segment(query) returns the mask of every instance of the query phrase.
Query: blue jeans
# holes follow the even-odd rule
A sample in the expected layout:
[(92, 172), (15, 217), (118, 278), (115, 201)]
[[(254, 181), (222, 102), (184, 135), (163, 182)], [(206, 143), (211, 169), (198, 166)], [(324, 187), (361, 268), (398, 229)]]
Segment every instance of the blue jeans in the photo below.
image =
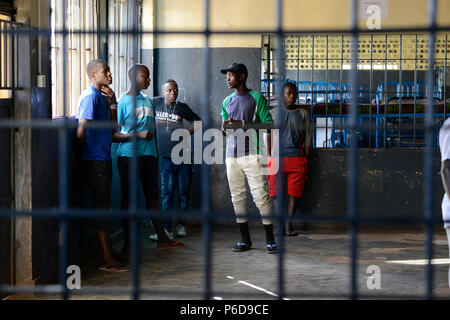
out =
[[(179, 210), (186, 210), (188, 206), (189, 191), (192, 175), (192, 164), (183, 164), (175, 165), (170, 158), (160, 158), (160, 167), (161, 189), (161, 207), (162, 211), (171, 211), (173, 208), (173, 202), (176, 188), (177, 188), (179, 201)], [(163, 225), (170, 233), (172, 228), (172, 219), (163, 219)], [(179, 219), (177, 224), (185, 225), (187, 222), (183, 219)]]

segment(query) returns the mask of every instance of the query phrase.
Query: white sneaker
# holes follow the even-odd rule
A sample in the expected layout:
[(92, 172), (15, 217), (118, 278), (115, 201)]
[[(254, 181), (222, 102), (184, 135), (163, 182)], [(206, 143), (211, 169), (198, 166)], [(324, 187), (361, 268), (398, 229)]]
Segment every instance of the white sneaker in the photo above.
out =
[(170, 240), (174, 240), (175, 236), (174, 236), (173, 232), (169, 232), (166, 230), (165, 229), (166, 234)]
[[(172, 232), (168, 232), (164, 227), (164, 230), (166, 234), (170, 240), (174, 240), (174, 236)], [(155, 233), (151, 235), (150, 234), (149, 239), (150, 239), (154, 241), (158, 241), (158, 235)]]
[(178, 224), (176, 228), (176, 235), (179, 236), (183, 237), (187, 235), (186, 231), (186, 227), (182, 225)]
[(154, 234), (149, 235), (149, 239), (153, 240), (154, 241), (158, 241), (158, 236), (155, 232)]

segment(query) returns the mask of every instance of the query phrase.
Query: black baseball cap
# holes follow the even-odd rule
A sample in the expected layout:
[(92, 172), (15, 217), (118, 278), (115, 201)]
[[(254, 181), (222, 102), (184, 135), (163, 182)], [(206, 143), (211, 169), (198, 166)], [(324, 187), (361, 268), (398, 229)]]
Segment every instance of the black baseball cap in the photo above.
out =
[(248, 76), (248, 72), (247, 68), (244, 64), (240, 63), (234, 63), (225, 69), (222, 69), (221, 72), (222, 74), (226, 74), (228, 72), (234, 72), (239, 74), (243, 74), (247, 77)]

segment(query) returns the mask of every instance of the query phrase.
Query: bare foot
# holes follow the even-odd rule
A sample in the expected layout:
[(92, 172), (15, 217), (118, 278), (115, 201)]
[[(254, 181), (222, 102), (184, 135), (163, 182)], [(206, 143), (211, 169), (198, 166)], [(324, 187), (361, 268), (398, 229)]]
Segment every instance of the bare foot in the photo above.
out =
[(118, 262), (118, 261), (114, 259), (110, 259), (110, 260), (106, 262), (107, 261), (102, 262), (99, 268), (99, 270), (103, 271), (120, 272), (126, 272), (130, 271), (130, 268), (127, 266)]

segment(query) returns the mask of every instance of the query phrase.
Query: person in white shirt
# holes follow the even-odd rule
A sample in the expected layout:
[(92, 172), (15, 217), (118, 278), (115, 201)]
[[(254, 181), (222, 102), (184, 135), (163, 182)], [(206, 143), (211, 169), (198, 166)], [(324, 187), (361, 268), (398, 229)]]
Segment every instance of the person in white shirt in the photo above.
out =
[[(441, 174), (443, 185), (445, 192), (442, 202), (442, 212), (444, 223), (444, 227), (447, 234), (447, 238), (449, 242), (449, 251), (450, 249), (450, 117), (444, 123), (440, 130), (439, 135), (439, 143), (441, 154)], [(450, 286), (450, 268), (449, 270), (449, 288)]]

